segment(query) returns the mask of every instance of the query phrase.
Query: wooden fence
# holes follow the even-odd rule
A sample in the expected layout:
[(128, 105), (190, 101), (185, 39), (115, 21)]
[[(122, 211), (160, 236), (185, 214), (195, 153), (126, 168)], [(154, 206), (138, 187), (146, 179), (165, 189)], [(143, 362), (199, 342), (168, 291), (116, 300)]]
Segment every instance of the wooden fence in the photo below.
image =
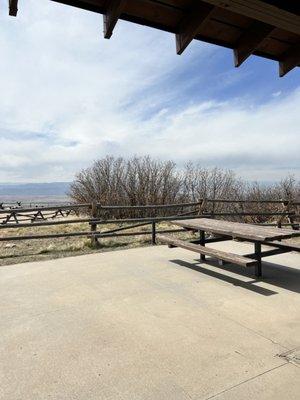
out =
[[(201, 201), (176, 204), (128, 206), (104, 206), (95, 202), (91, 203), (44, 207), (24, 208), (13, 208), (9, 210), (0, 210), (0, 230), (8, 229), (40, 227), (85, 223), (89, 226), (87, 231), (59, 233), (45, 233), (22, 235), (0, 235), (0, 241), (12, 241), (84, 236), (90, 238), (94, 246), (98, 245), (101, 238), (106, 238), (130, 236), (149, 235), (153, 244), (156, 244), (156, 234), (185, 231), (182, 229), (159, 229), (159, 224), (177, 219), (209, 218), (230, 219), (249, 222), (249, 218), (262, 218), (267, 219), (267, 223), (256, 223), (273, 226), (290, 226), (294, 229), (299, 229), (299, 210), (300, 202), (284, 200), (239, 200), (217, 199), (201, 199)], [(102, 230), (106, 225), (115, 224), (119, 226), (110, 229)], [(254, 207), (255, 211), (247, 211), (246, 206)], [(150, 226), (149, 230), (139, 230), (140, 227)], [(123, 214), (131, 217), (117, 217)], [(260, 211), (264, 206), (268, 211)], [(73, 214), (77, 218), (72, 218)]]

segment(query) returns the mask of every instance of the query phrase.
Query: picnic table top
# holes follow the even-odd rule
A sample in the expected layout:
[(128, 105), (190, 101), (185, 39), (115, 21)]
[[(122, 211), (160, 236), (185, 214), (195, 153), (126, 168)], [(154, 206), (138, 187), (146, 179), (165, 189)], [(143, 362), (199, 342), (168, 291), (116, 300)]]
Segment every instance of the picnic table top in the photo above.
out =
[(198, 218), (200, 219), (186, 220), (175, 220), (171, 223), (187, 228), (198, 230), (202, 230), (221, 235), (258, 241), (269, 241), (289, 238), (297, 236), (300, 236), (300, 231), (296, 231), (291, 229), (285, 229), (274, 227), (254, 225), (254, 224), (243, 223), (220, 220), (205, 218)]

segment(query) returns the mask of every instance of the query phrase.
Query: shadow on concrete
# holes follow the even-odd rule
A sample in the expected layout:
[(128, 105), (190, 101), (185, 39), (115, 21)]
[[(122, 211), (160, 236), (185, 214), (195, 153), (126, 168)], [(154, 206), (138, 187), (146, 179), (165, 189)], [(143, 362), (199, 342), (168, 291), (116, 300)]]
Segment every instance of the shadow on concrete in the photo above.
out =
[(263, 261), (262, 265), (263, 277), (263, 281), (266, 281), (267, 283), (293, 292), (300, 293), (300, 269), (293, 268), (278, 264)]
[[(262, 272), (263, 276), (259, 279), (255, 278), (253, 282), (257, 282), (262, 281), (274, 286), (276, 286), (293, 292), (300, 293), (300, 269), (288, 267), (284, 265), (280, 264), (271, 263), (263, 260), (262, 265)], [(253, 279), (254, 271), (254, 267), (250, 268), (245, 268), (234, 265), (228, 263), (218, 264), (214, 259), (207, 259), (205, 263), (224, 270), (225, 271), (229, 271), (240, 275), (252, 277)]]
[[(202, 267), (199, 263), (199, 261), (195, 263), (189, 263), (179, 259), (171, 260), (170, 261), (178, 265), (200, 272), (204, 274), (221, 280), (231, 284), (235, 286), (238, 286), (243, 288), (265, 296), (269, 296), (273, 295), (278, 294), (278, 292), (255, 285), (260, 280), (254, 279), (250, 281), (243, 281), (239, 279)], [(216, 263), (209, 260), (205, 260), (205, 265), (211, 265), (227, 271), (236, 273), (240, 274), (244, 276), (251, 277), (248, 271), (245, 274), (245, 270), (239, 267), (228, 265), (221, 266)]]
[[(255, 283), (262, 281), (274, 286), (280, 288), (294, 292), (300, 293), (300, 269), (293, 268), (278, 264), (263, 261), (262, 266), (263, 277), (260, 279), (255, 278), (252, 280), (246, 282), (238, 279), (203, 267), (198, 260), (193, 264), (185, 262), (181, 260), (170, 260), (177, 264), (186, 267), (227, 282), (237, 286), (239, 286), (266, 296), (277, 294), (277, 292), (272, 290), (256, 286)], [(253, 278), (254, 268), (245, 268), (229, 264), (220, 265), (216, 260), (206, 259), (203, 265), (212, 265), (213, 267), (217, 267), (221, 270), (230, 272), (241, 275), (245, 277)]]

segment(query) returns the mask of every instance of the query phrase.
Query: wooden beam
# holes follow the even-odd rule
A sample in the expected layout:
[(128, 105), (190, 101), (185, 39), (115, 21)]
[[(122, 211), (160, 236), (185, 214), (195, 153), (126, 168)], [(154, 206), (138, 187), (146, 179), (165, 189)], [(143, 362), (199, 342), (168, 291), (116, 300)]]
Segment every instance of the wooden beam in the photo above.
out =
[(274, 27), (270, 25), (255, 21), (250, 27), (249, 29), (245, 31), (239, 39), (234, 50), (234, 61), (235, 67), (239, 67), (258, 47), (264, 39), (266, 39), (274, 29)]
[(177, 239), (174, 237), (158, 234), (157, 239), (163, 243), (170, 245), (173, 247), (178, 247), (198, 253), (204, 255), (212, 256), (212, 257), (245, 267), (249, 267), (257, 265), (257, 261), (243, 256), (231, 253), (218, 250), (201, 245), (197, 245), (181, 240)]
[(112, 36), (113, 30), (123, 10), (126, 3), (126, 0), (107, 0), (106, 5), (107, 3), (106, 11), (103, 15), (104, 33), (104, 38), (108, 39)]
[(269, 4), (264, 1), (260, 0), (203, 0), (205, 2), (218, 7), (226, 9), (233, 12), (273, 26), (300, 35), (300, 19), (299, 15), (292, 13), (277, 7)]
[(279, 63), (279, 76), (282, 77), (294, 68), (300, 65), (300, 42), (293, 46), (284, 54), (282, 59)]
[(9, 0), (9, 15), (12, 16), (17, 16), (18, 8), (18, 0)]
[(179, 55), (183, 53), (186, 48), (195, 37), (199, 31), (201, 27), (208, 19), (208, 18), (216, 7), (196, 1), (189, 11), (182, 20), (180, 24), (179, 31), (176, 35), (176, 50)]

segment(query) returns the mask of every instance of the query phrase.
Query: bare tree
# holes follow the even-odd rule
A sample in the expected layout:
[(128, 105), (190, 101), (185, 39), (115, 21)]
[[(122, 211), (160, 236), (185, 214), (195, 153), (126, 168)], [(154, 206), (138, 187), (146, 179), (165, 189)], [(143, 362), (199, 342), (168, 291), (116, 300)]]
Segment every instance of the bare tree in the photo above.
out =
[(76, 177), (70, 188), (70, 197), (76, 202), (82, 203), (96, 201), (103, 205), (128, 205), (132, 206), (136, 205), (159, 204), (173, 203), (180, 202), (183, 198), (181, 191), (181, 175), (176, 169), (175, 163), (171, 161), (161, 161), (152, 159), (148, 156), (142, 157), (134, 157), (127, 160), (121, 157), (116, 158), (109, 156), (94, 162), (93, 166), (79, 172)]
[[(288, 176), (277, 184), (265, 185), (257, 182), (251, 183), (243, 181), (235, 175), (233, 171), (219, 168), (204, 168), (201, 164), (189, 162), (182, 170), (178, 169), (173, 161), (162, 161), (153, 159), (148, 156), (127, 158), (108, 156), (94, 162), (92, 166), (79, 172), (70, 188), (70, 196), (73, 201), (80, 203), (88, 203), (95, 201), (104, 205), (127, 205), (131, 206), (140, 205), (177, 203), (184, 202), (197, 202), (203, 199), (218, 200), (216, 199), (239, 200), (239, 203), (219, 202), (211, 202), (205, 211), (214, 213), (227, 212), (252, 213), (282, 211), (282, 204), (266, 204), (263, 208), (258, 202), (269, 200), (281, 200), (300, 199), (300, 186), (293, 176)], [(247, 222), (267, 222), (268, 216), (246, 216), (241, 219)], [(126, 215), (132, 216), (138, 213), (127, 212), (119, 215)], [(242, 200), (251, 200), (254, 202), (245, 204)], [(139, 211), (140, 216), (145, 215)]]
[(298, 199), (300, 194), (300, 182), (297, 182), (294, 176), (295, 175), (288, 175), (288, 176), (281, 180), (279, 184), (276, 185), (276, 189), (278, 193), (278, 196), (283, 199), (288, 200)]

